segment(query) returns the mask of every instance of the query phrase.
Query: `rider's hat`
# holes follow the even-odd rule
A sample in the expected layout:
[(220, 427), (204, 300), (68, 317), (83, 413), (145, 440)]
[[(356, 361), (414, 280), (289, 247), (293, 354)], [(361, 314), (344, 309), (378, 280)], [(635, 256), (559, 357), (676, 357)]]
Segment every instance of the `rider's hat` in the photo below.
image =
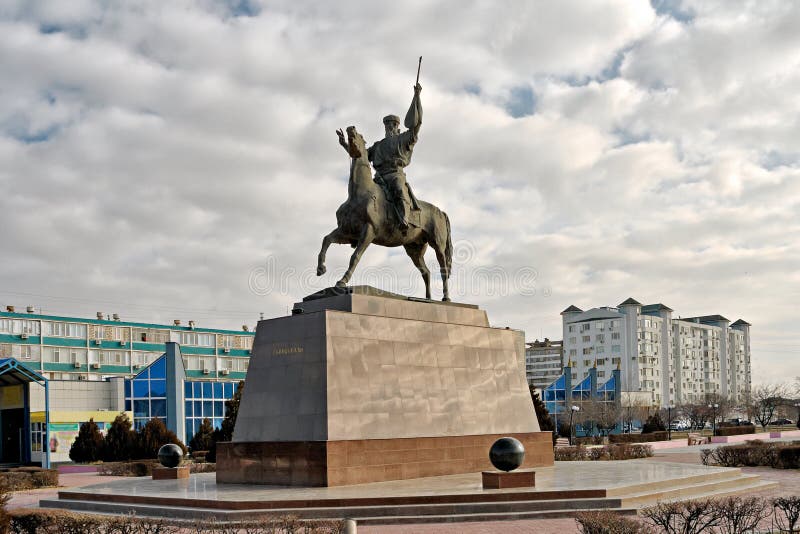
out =
[(390, 122), (395, 122), (400, 125), (400, 118), (396, 115), (391, 114), (386, 116), (383, 119), (383, 123), (386, 124)]

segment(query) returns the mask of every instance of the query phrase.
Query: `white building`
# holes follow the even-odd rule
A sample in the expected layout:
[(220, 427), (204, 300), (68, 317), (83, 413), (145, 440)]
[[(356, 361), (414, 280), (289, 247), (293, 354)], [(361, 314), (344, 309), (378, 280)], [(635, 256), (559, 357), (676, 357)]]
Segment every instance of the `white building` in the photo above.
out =
[(529, 385), (540, 390), (546, 387), (560, 376), (562, 372), (564, 364), (562, 347), (563, 341), (552, 341), (545, 337), (544, 341), (537, 340), (527, 344), (525, 352), (526, 376)]
[(623, 392), (649, 392), (653, 404), (662, 405), (702, 402), (710, 395), (717, 394), (737, 402), (743, 401), (750, 392), (750, 348), (749, 323), (740, 319), (732, 324), (724, 317), (716, 315), (687, 318), (673, 317), (673, 310), (662, 304), (643, 305), (630, 297), (616, 307), (600, 307), (584, 311), (572, 305), (562, 312), (564, 358), (572, 363), (573, 380), (579, 380), (588, 375), (589, 369), (596, 365), (599, 381), (608, 378), (612, 370), (620, 366)]

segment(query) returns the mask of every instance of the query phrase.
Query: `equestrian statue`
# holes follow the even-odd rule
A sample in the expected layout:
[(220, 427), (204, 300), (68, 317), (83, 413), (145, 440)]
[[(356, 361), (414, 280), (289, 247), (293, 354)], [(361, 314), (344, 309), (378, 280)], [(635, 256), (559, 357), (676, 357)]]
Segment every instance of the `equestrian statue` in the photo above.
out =
[[(418, 70), (413, 99), (404, 121), (407, 131), (400, 132), (400, 118), (392, 114), (384, 118), (385, 137), (368, 148), (362, 136), (353, 125), (346, 128), (347, 140), (341, 129), (337, 131), (339, 142), (351, 158), (348, 198), (336, 211), (337, 228), (324, 237), (318, 257), (317, 276), (326, 273), (325, 258), (327, 250), (332, 243), (349, 244), (355, 248), (344, 276), (336, 283), (336, 287), (345, 287), (365, 250), (372, 243), (388, 247), (403, 246), (422, 276), (425, 284), (427, 300), (431, 298), (430, 273), (423, 258), (429, 244), (434, 251), (439, 264), (443, 286), (443, 301), (449, 301), (448, 282), (452, 261), (452, 245), (449, 217), (435, 205), (417, 199), (407, 183), (404, 168), (409, 164), (421, 125), (422, 113)], [(370, 163), (374, 164), (375, 174), (374, 180)]]

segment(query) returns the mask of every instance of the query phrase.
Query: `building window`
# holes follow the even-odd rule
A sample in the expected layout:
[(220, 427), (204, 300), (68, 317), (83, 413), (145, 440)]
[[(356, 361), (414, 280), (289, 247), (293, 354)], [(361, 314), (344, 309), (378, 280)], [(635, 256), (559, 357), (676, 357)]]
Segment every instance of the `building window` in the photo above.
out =
[(591, 336), (587, 335), (583, 335), (585, 336), (582, 336), (582, 341), (585, 343), (587, 343), (591, 341)]
[(233, 396), (237, 385), (232, 382), (185, 381), (184, 386), (186, 436), (188, 441), (196, 433), (205, 418), (209, 419), (215, 428), (220, 428), (225, 414), (225, 401)]
[(152, 418), (160, 418), (166, 425), (166, 357), (162, 357), (139, 373), (132, 380), (126, 380), (125, 386), (126, 400), (126, 410), (134, 411), (134, 427), (139, 430)]

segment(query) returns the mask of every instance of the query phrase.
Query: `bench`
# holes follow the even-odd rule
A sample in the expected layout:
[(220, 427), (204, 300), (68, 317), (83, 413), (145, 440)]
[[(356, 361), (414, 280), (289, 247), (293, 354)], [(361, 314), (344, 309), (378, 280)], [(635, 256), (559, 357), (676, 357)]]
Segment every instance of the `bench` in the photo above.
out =
[(570, 446), (569, 439), (567, 438), (557, 438), (555, 446), (557, 448), (569, 447)]
[(711, 441), (709, 437), (700, 435), (699, 433), (689, 433), (687, 438), (688, 446), (707, 444)]

